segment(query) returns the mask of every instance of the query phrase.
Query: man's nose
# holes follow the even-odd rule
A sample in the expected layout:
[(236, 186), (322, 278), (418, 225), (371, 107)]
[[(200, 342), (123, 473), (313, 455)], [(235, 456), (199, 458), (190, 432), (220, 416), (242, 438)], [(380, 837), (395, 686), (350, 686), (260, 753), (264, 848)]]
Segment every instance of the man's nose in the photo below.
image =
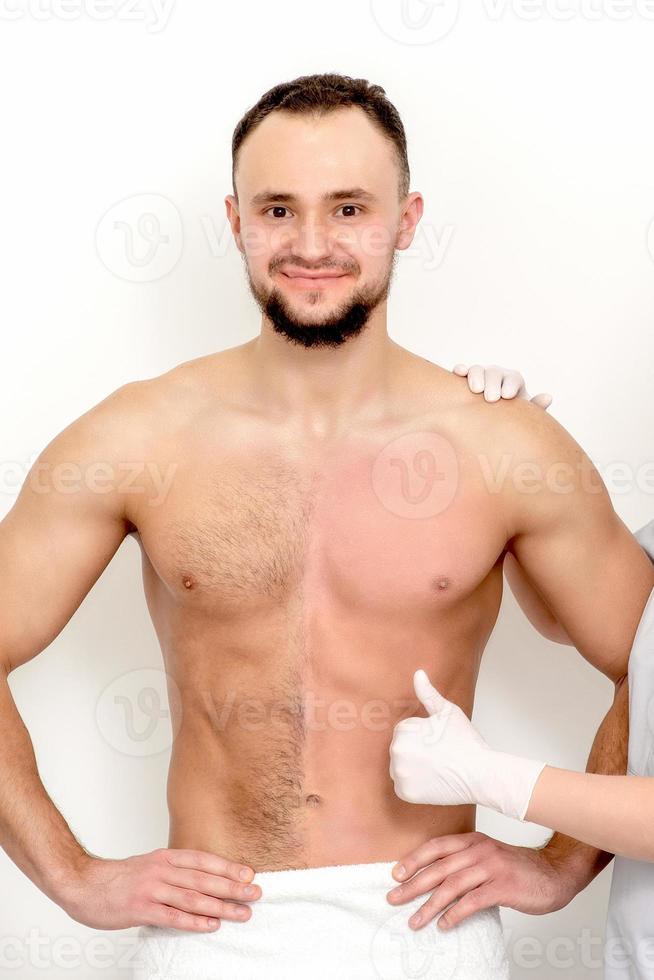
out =
[(304, 220), (298, 223), (295, 240), (293, 242), (293, 252), (307, 261), (315, 263), (323, 259), (331, 254), (334, 242), (333, 235), (323, 219), (317, 216), (307, 216)]

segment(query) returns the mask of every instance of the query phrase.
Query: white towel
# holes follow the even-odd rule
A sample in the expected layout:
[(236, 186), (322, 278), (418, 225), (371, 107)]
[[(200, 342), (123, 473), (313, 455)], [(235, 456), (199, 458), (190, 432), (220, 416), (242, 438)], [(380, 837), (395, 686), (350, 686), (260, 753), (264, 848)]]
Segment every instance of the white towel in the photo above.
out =
[(429, 898), (431, 891), (400, 905), (391, 905), (385, 895), (397, 884), (390, 873), (395, 862), (371, 863), (257, 872), (254, 880), (261, 886), (262, 896), (251, 904), (251, 919), (243, 923), (222, 919), (219, 930), (206, 934), (149, 926), (139, 928), (133, 980), (301, 980), (501, 980), (509, 980), (509, 966), (498, 905), (479, 911), (448, 931), (439, 930), (435, 919), (417, 931), (408, 926), (409, 917)]

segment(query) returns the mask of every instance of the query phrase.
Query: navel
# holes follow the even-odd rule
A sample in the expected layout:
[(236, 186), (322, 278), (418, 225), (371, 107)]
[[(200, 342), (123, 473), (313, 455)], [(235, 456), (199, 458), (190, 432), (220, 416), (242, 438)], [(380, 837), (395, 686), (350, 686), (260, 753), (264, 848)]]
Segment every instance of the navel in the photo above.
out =
[(317, 806), (321, 803), (321, 799), (319, 795), (315, 794), (308, 794), (305, 801), (307, 805), (313, 807)]

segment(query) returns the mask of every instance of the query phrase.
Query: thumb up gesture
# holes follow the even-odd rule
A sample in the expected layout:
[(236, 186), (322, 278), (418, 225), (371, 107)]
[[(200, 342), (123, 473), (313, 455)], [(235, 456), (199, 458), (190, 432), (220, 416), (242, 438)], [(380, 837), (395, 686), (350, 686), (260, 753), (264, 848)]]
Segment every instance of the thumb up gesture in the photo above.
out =
[(390, 772), (396, 795), (407, 802), (444, 805), (480, 804), (522, 820), (527, 810), (535, 783), (546, 763), (514, 756), (491, 748), (459, 707), (442, 696), (432, 684), (423, 669), (415, 671), (413, 682), (416, 695), (428, 713), (428, 718), (414, 717), (401, 720), (395, 727), (390, 747)]

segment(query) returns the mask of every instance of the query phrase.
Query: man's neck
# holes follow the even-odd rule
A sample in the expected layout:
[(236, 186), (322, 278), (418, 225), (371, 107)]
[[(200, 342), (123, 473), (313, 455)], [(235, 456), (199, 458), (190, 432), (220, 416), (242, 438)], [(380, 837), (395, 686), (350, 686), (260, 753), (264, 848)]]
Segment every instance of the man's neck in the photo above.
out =
[(377, 418), (385, 414), (400, 365), (408, 353), (388, 337), (385, 329), (374, 329), (375, 324), (369, 323), (361, 334), (345, 341), (340, 347), (306, 348), (291, 342), (277, 333), (264, 320), (260, 335), (246, 345), (247, 361), (258, 401), (265, 412), (294, 422), (316, 437), (335, 437), (357, 422)]

